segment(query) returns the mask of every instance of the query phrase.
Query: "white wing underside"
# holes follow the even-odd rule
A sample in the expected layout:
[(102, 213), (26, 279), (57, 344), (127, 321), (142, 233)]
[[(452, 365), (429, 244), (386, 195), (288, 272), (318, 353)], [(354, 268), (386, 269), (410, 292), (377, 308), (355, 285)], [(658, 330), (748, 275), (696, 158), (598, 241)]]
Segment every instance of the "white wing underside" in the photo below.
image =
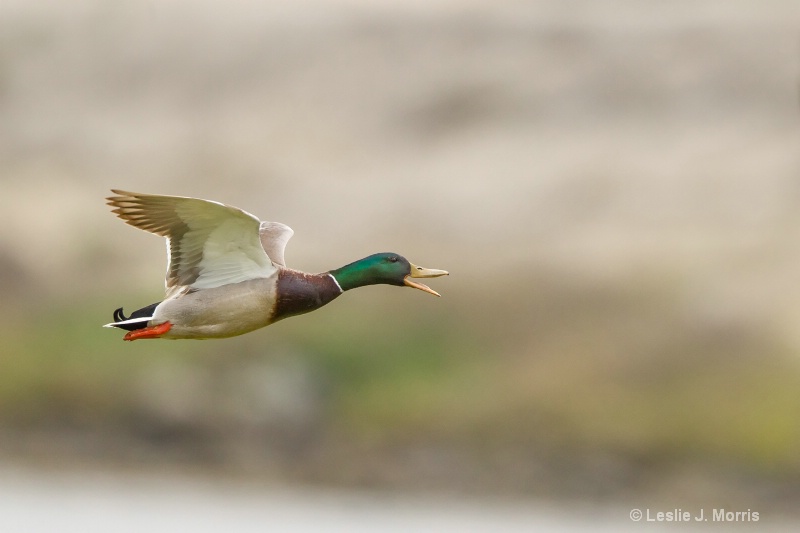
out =
[(113, 190), (118, 196), (109, 198), (109, 203), (120, 218), (132, 226), (165, 237), (167, 241), (168, 261), (166, 281), (167, 298), (188, 289), (207, 289), (254, 279), (270, 277), (277, 269), (277, 265), (283, 266), (283, 253), (286, 243), (293, 233), (291, 229), (280, 223), (261, 222), (254, 216), (240, 209), (216, 202), (185, 197), (142, 194)]

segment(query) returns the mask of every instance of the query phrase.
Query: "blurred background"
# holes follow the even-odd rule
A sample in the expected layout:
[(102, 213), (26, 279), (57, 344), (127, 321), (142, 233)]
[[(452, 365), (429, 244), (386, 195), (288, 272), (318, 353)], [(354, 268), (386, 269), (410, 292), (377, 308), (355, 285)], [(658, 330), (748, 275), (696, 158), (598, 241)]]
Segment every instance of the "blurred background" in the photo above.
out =
[[(4, 0), (0, 8), (0, 494), (30, 485), (32, 494), (58, 477), (99, 471), (98, 493), (148, 471), (160, 479), (300, 491), (424, 495), (536, 508), (591, 508), (616, 526), (626, 526), (630, 507), (757, 510), (764, 520), (793, 520), (800, 491), (800, 256), (800, 14), (794, 1), (768, 1), (404, 1), (193, 2), (188, 0), (35, 2)], [(111, 188), (216, 199), (295, 229), (286, 254), (290, 267), (315, 272), (330, 270), (377, 251), (398, 251), (415, 263), (452, 272), (431, 284), (443, 298), (382, 286), (356, 290), (311, 315), (297, 317), (242, 337), (222, 341), (122, 342), (122, 332), (100, 329), (119, 305), (131, 311), (162, 298), (165, 255), (161, 239), (126, 226), (103, 203)]]

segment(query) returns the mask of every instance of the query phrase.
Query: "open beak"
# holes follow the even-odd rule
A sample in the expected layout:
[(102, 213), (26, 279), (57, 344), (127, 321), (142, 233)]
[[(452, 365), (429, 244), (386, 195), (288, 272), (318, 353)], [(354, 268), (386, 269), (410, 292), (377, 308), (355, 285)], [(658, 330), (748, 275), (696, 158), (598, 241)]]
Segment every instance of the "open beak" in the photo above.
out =
[(404, 285), (415, 288), (434, 295), (438, 297), (441, 295), (426, 285), (412, 280), (409, 278), (429, 278), (450, 275), (447, 271), (435, 269), (429, 269), (411, 264), (411, 273), (404, 277)]

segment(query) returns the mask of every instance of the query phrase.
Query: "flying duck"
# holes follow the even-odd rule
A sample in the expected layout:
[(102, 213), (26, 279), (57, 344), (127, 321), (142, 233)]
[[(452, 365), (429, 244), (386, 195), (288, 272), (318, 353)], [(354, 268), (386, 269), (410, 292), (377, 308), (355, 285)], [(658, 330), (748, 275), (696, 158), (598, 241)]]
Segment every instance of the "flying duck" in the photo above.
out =
[(329, 303), (345, 291), (366, 285), (383, 284), (412, 287), (437, 296), (437, 292), (415, 279), (448, 275), (448, 271), (418, 267), (397, 253), (377, 253), (328, 272), (313, 274), (286, 268), (283, 250), (294, 232), (286, 225), (276, 222), (263, 222), (253, 215), (235, 207), (212, 201), (189, 197), (143, 194), (111, 189), (115, 195), (107, 199), (115, 214), (129, 225), (166, 238), (168, 250), (165, 299), (133, 312), (126, 318), (121, 307), (113, 312), (114, 322), (104, 325), (128, 331), (123, 340), (129, 341), (152, 338), (184, 339), (225, 338), (243, 334), (269, 325), (281, 319), (315, 310)]

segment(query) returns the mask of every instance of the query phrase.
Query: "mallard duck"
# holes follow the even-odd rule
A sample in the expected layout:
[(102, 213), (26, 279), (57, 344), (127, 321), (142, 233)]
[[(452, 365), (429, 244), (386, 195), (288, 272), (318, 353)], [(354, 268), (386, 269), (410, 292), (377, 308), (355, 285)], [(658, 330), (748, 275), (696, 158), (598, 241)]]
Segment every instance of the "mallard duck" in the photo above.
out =
[(448, 271), (418, 267), (397, 253), (377, 253), (331, 271), (313, 274), (287, 268), (284, 259), (284, 248), (294, 232), (286, 225), (275, 222), (263, 222), (253, 215), (235, 207), (212, 201), (188, 197), (143, 194), (111, 189), (115, 195), (106, 199), (116, 215), (128, 224), (166, 238), (168, 250), (165, 299), (133, 312), (126, 318), (121, 307), (113, 312), (114, 322), (104, 325), (129, 331), (123, 338), (129, 341), (152, 338), (189, 339), (223, 338), (240, 335), (269, 325), (284, 318), (313, 311), (329, 303), (345, 291), (366, 285), (383, 284), (412, 287), (439, 297), (437, 292), (415, 279), (448, 275)]

